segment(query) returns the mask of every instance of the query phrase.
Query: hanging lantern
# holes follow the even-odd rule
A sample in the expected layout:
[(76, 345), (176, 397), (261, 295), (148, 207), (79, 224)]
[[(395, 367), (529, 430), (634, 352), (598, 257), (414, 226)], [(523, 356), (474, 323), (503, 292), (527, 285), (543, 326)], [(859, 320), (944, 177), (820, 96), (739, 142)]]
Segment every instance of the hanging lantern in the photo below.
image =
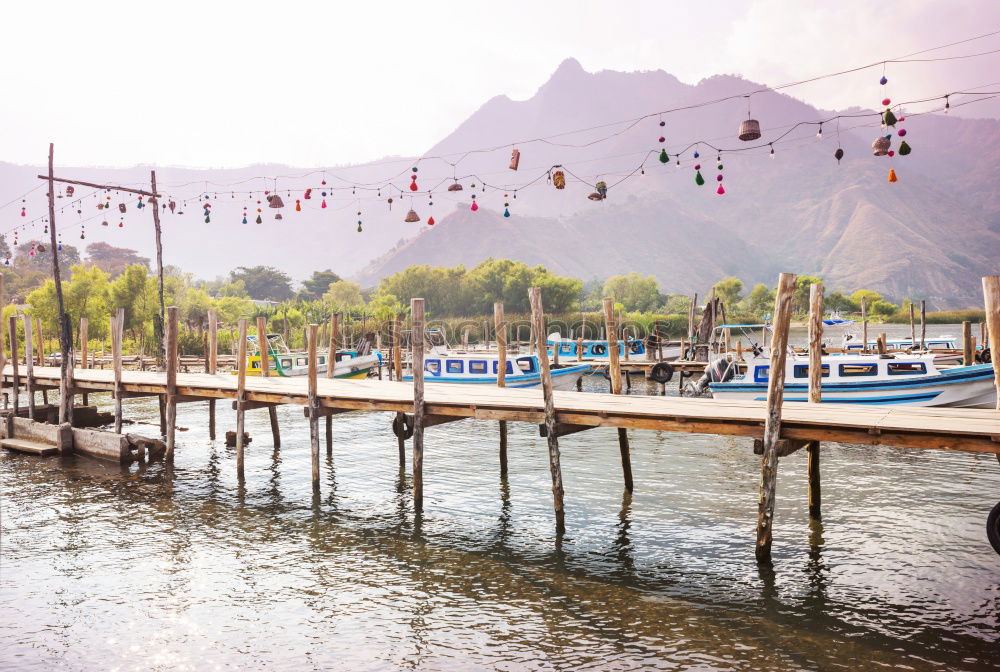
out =
[(285, 206), (280, 196), (276, 193), (268, 196), (269, 207), (274, 208), (281, 208)]
[(455, 192), (462, 191), (463, 189), (462, 185), (457, 182), (457, 181), (453, 183), (453, 184), (449, 186), (447, 190), (450, 192)]
[(739, 129), (739, 139), (746, 142), (756, 140), (761, 137), (760, 126), (759, 121), (752, 119), (748, 119), (741, 122)]
[(872, 147), (874, 156), (884, 156), (888, 154), (891, 143), (890, 137), (885, 136), (881, 136), (872, 143)]
[(601, 201), (607, 197), (607, 184), (603, 181), (599, 181), (595, 186), (598, 194), (600, 195)]
[(834, 155), (839, 164), (844, 155), (844, 152), (842, 148), (838, 148), (835, 152), (835, 154)]
[(434, 226), (436, 222), (435, 221), (433, 216), (430, 216), (426, 222), (428, 226)]
[(888, 182), (893, 183), (897, 182), (899, 180), (898, 179), (894, 171), (894, 169), (890, 169), (888, 177)]
[(416, 212), (411, 208), (408, 212), (404, 220), (405, 222), (412, 223), (419, 222), (420, 218)]
[(666, 152), (665, 149), (661, 149), (661, 151), (659, 155), (659, 160), (660, 162), (665, 164), (669, 162), (669, 156)]
[(552, 175), (553, 184), (555, 188), (560, 190), (564, 189), (566, 185), (566, 181), (564, 171), (558, 170)]
[(518, 170), (520, 155), (519, 149), (513, 149), (509, 166), (509, 169), (516, 171)]

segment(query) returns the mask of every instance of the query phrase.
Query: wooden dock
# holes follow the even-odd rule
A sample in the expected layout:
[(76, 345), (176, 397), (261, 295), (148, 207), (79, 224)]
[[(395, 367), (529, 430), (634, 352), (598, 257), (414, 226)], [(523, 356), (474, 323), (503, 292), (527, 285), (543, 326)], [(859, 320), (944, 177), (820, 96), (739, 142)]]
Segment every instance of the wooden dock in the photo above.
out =
[[(799, 403), (785, 405), (782, 411), (782, 439), (972, 451), (1000, 454), (1000, 413), (989, 409), (921, 408)], [(737, 401), (554, 391), (553, 398), (560, 435), (595, 427), (607, 427), (760, 437), (767, 412), (767, 402)], [(544, 396), (538, 388), (503, 388), (488, 386), (462, 386), (426, 383), (424, 401), (429, 426), (463, 418), (544, 423)], [(335, 412), (370, 411), (413, 412), (414, 392), (412, 383), (369, 380), (356, 381), (319, 378), (316, 385), (319, 407)], [(307, 406), (309, 398), (306, 378), (249, 377), (245, 383), (246, 402), (255, 407), (289, 404)], [(238, 377), (230, 374), (177, 373), (178, 403), (236, 398)], [(121, 384), (125, 396), (158, 396), (167, 394), (167, 374), (153, 371), (122, 371)], [(73, 369), (74, 393), (113, 392), (116, 383), (112, 370)], [(36, 388), (58, 388), (61, 370), (54, 367), (33, 367)], [(12, 382), (12, 369), (8, 364), (2, 375), (5, 388)]]

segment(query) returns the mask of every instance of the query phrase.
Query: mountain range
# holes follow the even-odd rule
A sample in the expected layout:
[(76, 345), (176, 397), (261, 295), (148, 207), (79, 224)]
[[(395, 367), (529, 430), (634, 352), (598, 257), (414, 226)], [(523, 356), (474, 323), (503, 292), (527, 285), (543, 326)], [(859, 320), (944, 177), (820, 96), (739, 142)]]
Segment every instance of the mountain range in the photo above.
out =
[[(588, 73), (571, 58), (527, 101), (495, 96), (421, 157), (390, 157), (367, 164), (315, 170), (263, 164), (240, 169), (156, 168), (161, 191), (178, 202), (178, 213), (164, 212), (164, 260), (204, 278), (225, 275), (232, 267), (262, 264), (280, 267), (299, 280), (315, 269), (331, 268), (368, 286), (412, 264), (473, 265), (489, 257), (515, 259), (586, 280), (634, 271), (656, 276), (664, 292), (701, 293), (724, 275), (773, 285), (780, 270), (822, 276), (830, 289), (874, 289), (893, 299), (924, 298), (936, 309), (981, 305), (980, 276), (1000, 272), (1000, 189), (992, 172), (1000, 159), (1000, 121), (935, 114), (915, 115), (898, 124), (914, 151), (909, 156), (873, 157), (871, 144), (881, 131), (870, 107), (841, 111), (819, 110), (786, 94), (767, 92), (743, 97), (763, 85), (724, 74), (689, 85), (662, 71)], [(90, 238), (152, 254), (150, 217), (125, 194), (112, 194), (111, 204), (127, 203), (126, 215), (96, 211), (96, 195), (76, 204), (64, 199), (56, 222), (74, 243), (81, 228)], [(68, 168), (56, 172), (80, 180), (127, 185), (149, 184), (149, 166), (124, 169)], [(39, 185), (37, 167), (0, 164), (0, 203)], [(761, 121), (762, 140), (743, 144), (736, 138), (738, 124), (749, 114)], [(44, 212), (44, 188), (25, 198), (29, 219)], [(557, 164), (567, 173), (567, 188), (555, 190), (548, 175)], [(623, 122), (659, 109), (686, 108), (630, 126)], [(278, 192), (286, 202), (282, 210), (269, 209), (260, 190)], [(605, 201), (587, 199), (600, 179), (610, 185)], [(794, 124), (828, 119), (838, 113), (860, 116), (818, 126)], [(521, 151), (517, 172), (507, 168), (513, 149)], [(10, 206), (2, 211), (8, 225), (20, 223)], [(403, 221), (411, 207), (422, 218), (418, 224)], [(666, 165), (656, 158), (662, 146), (672, 155)], [(706, 185), (695, 184), (695, 165), (700, 165)], [(884, 94), (873, 80), (871, 104)], [(415, 196), (406, 188), (414, 175), (420, 190)], [(773, 161), (766, 143), (787, 132), (774, 146)], [(729, 97), (734, 98), (707, 107), (697, 103)], [(451, 193), (445, 188), (456, 180), (464, 189)], [(722, 148), (720, 172), (712, 145)], [(726, 194), (716, 194), (719, 172)], [(209, 203), (210, 221), (204, 222), (204, 203)], [(259, 206), (264, 224), (254, 224)], [(891, 167), (899, 181), (886, 180)]]

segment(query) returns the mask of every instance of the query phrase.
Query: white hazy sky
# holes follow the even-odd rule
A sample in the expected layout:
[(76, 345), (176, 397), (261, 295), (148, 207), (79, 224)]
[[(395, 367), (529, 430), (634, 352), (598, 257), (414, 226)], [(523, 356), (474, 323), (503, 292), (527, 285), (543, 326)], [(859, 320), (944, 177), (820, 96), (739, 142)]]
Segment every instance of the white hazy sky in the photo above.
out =
[[(499, 3), (417, 2), (248, 2), (175, 0), (167, 3), (113, 1), (81, 2), (11, 0), (5, 4), (0, 53), (0, 161), (42, 164), (50, 140), (56, 142), (59, 164), (125, 166), (141, 163), (223, 168), (271, 161), (309, 167), (361, 162), (393, 154), (419, 154), (445, 135), (488, 99), (502, 93), (519, 100), (531, 96), (565, 57), (576, 57), (587, 71), (664, 69), (690, 84), (712, 74), (733, 73), (772, 85), (876, 61), (1000, 29), (1000, 0), (907, 0), (903, 2), (766, 0), (700, 2), (512, 1)], [(889, 66), (894, 95), (908, 99), (1000, 81), (1000, 56), (938, 64)], [(789, 93), (825, 109), (876, 105), (878, 73), (869, 72), (797, 88)], [(1000, 48), (1000, 35), (929, 55), (954, 55)]]

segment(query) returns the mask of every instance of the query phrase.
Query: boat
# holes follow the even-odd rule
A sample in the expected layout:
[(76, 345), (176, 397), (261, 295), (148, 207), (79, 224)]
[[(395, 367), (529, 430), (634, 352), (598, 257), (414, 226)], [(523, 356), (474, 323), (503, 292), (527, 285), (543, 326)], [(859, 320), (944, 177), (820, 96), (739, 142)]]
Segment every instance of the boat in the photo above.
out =
[[(435, 383), (497, 385), (499, 366), (499, 356), (497, 352), (483, 351), (456, 351), (451, 349), (440, 330), (426, 330), (425, 337), (428, 347), (424, 362), (424, 382)], [(513, 354), (507, 358), (505, 370), (505, 386), (514, 388), (535, 387), (541, 384), (539, 356), (533, 354), (525, 355)], [(559, 365), (550, 364), (550, 378), (554, 390), (573, 390), (582, 376), (590, 371), (591, 364)], [(403, 381), (412, 381), (412, 372), (401, 377)]]
[[(577, 357), (578, 340), (563, 338), (558, 331), (548, 335), (547, 342), (550, 356), (554, 356), (556, 347), (560, 357), (573, 358)], [(582, 339), (583, 352), (579, 358), (585, 360), (609, 360), (609, 342), (605, 340), (598, 340)], [(637, 339), (617, 342), (619, 358), (624, 359), (627, 346), (630, 357), (639, 357), (646, 358), (647, 350), (643, 341)], [(663, 351), (665, 360), (675, 360), (680, 356), (681, 350), (679, 346), (664, 346)]]
[[(822, 356), (822, 403), (833, 403), (984, 408), (993, 408), (997, 402), (992, 365), (980, 365), (940, 368), (933, 353), (911, 355), (900, 353), (895, 355), (834, 354)], [(747, 358), (745, 374), (736, 375), (731, 371), (722, 371), (707, 386), (714, 399), (766, 400), (770, 365), (770, 358), (760, 354)], [(786, 360), (785, 380), (783, 401), (808, 402), (809, 356), (789, 354)]]
[[(293, 351), (288, 348), (280, 334), (268, 334), (266, 338), (270, 371), (278, 377), (295, 377), (308, 375), (308, 354), (303, 351)], [(343, 379), (360, 379), (367, 378), (372, 369), (380, 365), (382, 356), (377, 352), (364, 354), (354, 349), (340, 349), (335, 352), (334, 378)], [(261, 376), (261, 349), (258, 344), (257, 335), (248, 335), (247, 376)], [(328, 353), (317, 353), (317, 372), (325, 377), (328, 365), (327, 361)]]

